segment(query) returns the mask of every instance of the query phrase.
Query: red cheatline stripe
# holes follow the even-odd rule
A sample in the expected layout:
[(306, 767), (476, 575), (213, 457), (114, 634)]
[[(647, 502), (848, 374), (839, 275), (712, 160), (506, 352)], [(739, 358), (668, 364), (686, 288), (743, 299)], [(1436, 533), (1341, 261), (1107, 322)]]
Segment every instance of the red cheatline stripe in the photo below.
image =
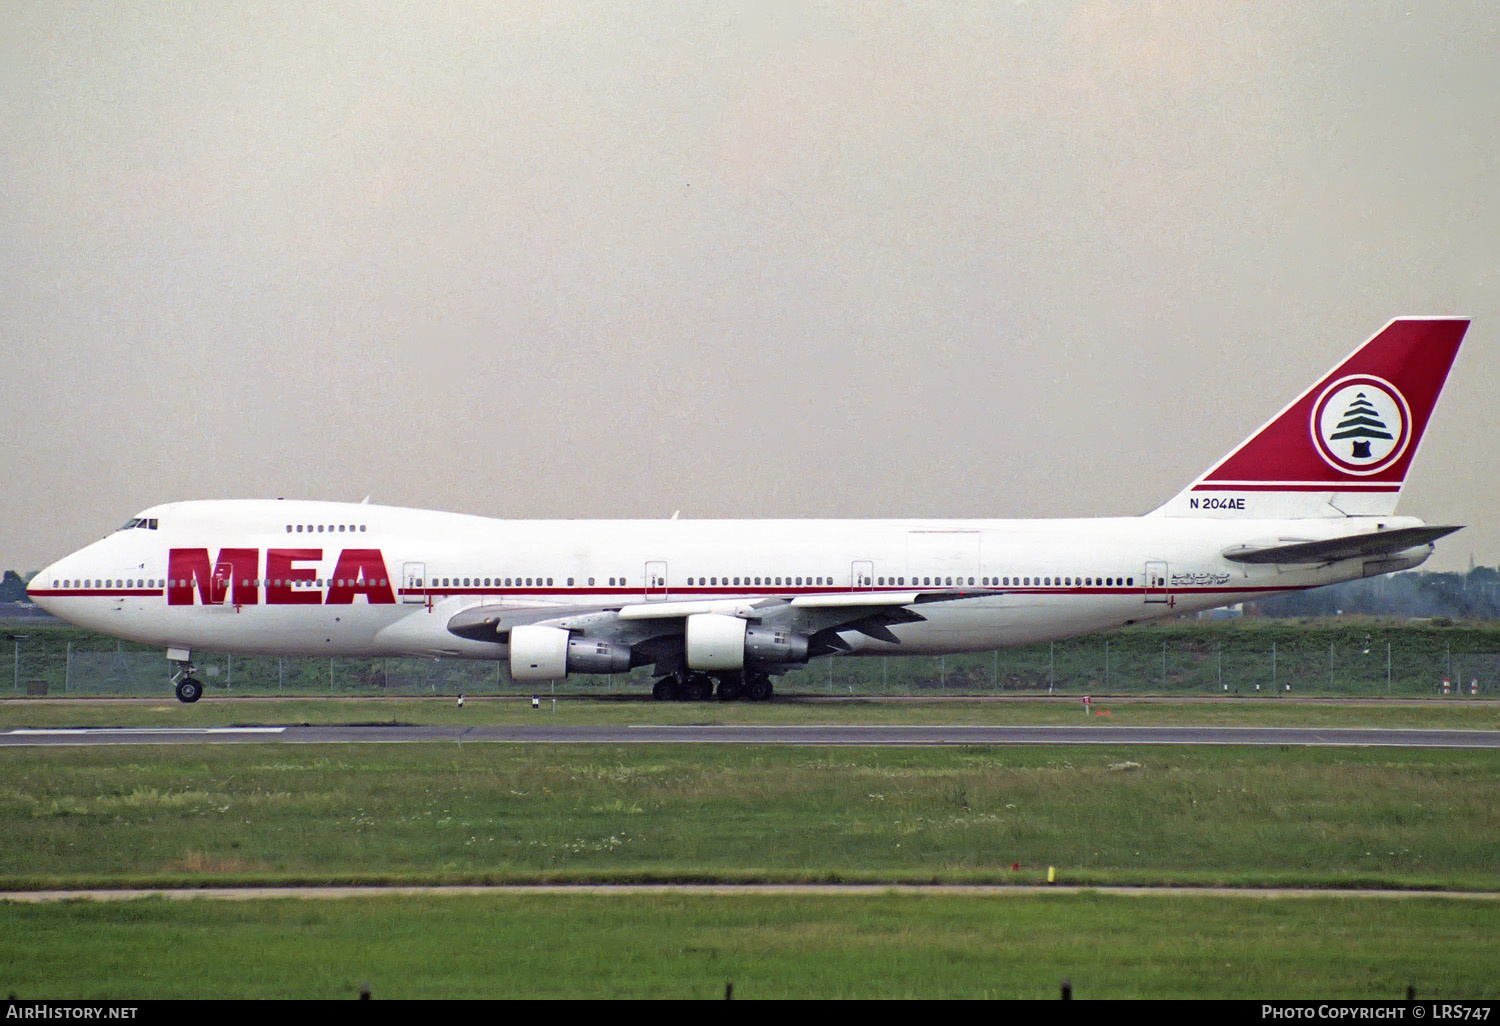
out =
[[(650, 601), (641, 598), (643, 589), (580, 588), (571, 590), (529, 590), (523, 589), (493, 590), (402, 589), (398, 594), (437, 598), (462, 596), (531, 597), (547, 595), (600, 596), (632, 599), (632, 605)], [(1111, 587), (974, 585), (975, 598), (994, 594), (1091, 595), (1115, 595), (1140, 596), (1148, 590), (1143, 586)], [(686, 587), (669, 589), (667, 600), (695, 597), (724, 597), (747, 598), (779, 597), (799, 593), (797, 589), (773, 588), (747, 591), (744, 587), (724, 589)], [(1321, 585), (1239, 586), (1214, 587), (1183, 586), (1150, 588), (1150, 593), (1164, 595), (1223, 594), (1296, 591)], [(960, 591), (959, 586), (916, 585), (865, 589), (858, 592), (840, 588), (818, 593), (825, 594), (850, 595), (910, 592)]]
[(159, 597), (165, 593), (160, 589), (28, 589), (28, 594), (34, 596), (69, 597)]
[[(669, 590), (669, 598), (694, 597), (735, 597), (754, 598), (804, 594), (829, 594), (850, 595), (949, 590), (960, 591), (959, 585), (908, 585), (852, 591), (848, 589), (823, 589), (771, 588), (767, 589), (674, 587)], [(398, 594), (429, 597), (494, 596), (608, 596), (636, 599), (644, 595), (641, 588), (614, 589), (586, 588), (570, 589), (401, 589)], [(966, 585), (984, 594), (1107, 595), (1142, 595), (1148, 590), (1143, 586), (1115, 587)], [(1216, 587), (1187, 586), (1149, 589), (1154, 594), (1222, 594), (1291, 591), (1313, 586), (1239, 586)], [(30, 591), (29, 595), (43, 597), (163, 597), (163, 590), (43, 589)]]
[[(768, 589), (675, 587), (668, 590), (671, 596), (734, 597), (755, 598), (802, 594), (872, 594), (917, 591), (962, 590), (958, 585), (909, 585), (851, 591), (847, 589), (815, 590), (772, 587)], [(586, 588), (570, 589), (401, 589), (398, 594), (438, 597), (487, 596), (602, 595), (628, 598), (643, 595), (641, 588), (612, 589)], [(1112, 587), (975, 585), (970, 587), (986, 595), (995, 594), (1138, 595), (1147, 590), (1144, 586)], [(162, 597), (162, 590), (42, 589), (28, 592), (33, 596), (56, 597)], [(1209, 587), (1190, 586), (1149, 589), (1155, 592), (1168, 592), (1176, 594), (1203, 593), (1228, 593), (1297, 590), (1286, 586), (1241, 586)]]
[(1192, 491), (1241, 491), (1330, 492), (1353, 491), (1386, 492), (1397, 492), (1401, 490), (1401, 484), (1383, 484), (1348, 482), (1310, 483), (1294, 482), (1272, 483), (1216, 483), (1206, 482), (1192, 486)]

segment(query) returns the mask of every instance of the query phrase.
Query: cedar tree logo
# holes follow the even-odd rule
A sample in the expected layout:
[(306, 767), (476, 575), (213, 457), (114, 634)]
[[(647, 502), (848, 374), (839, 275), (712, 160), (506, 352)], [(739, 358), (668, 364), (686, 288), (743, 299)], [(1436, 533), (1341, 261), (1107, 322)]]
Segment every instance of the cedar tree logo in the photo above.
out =
[(1410, 438), (1410, 413), (1407, 403), (1395, 387), (1383, 379), (1367, 375), (1354, 375), (1329, 384), (1313, 406), (1310, 429), (1318, 452), (1329, 465), (1343, 473), (1362, 476), (1375, 474), (1393, 465), (1404, 453)]

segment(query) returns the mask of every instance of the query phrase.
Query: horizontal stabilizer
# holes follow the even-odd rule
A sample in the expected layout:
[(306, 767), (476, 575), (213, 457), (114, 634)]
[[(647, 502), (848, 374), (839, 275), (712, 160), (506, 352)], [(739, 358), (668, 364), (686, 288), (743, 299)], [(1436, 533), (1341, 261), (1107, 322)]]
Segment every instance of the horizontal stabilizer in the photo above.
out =
[(1462, 526), (1426, 526), (1368, 533), (1332, 539), (1308, 541), (1288, 540), (1284, 543), (1271, 545), (1247, 545), (1227, 550), (1222, 554), (1227, 560), (1247, 564), (1305, 564), (1334, 562), (1347, 559), (1390, 554), (1426, 544), (1459, 530)]

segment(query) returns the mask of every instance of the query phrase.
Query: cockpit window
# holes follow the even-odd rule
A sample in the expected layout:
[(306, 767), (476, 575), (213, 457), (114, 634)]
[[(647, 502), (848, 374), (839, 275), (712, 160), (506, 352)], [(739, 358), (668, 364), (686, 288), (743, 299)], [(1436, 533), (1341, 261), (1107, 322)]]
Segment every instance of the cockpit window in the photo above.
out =
[(143, 529), (156, 530), (158, 527), (158, 518), (153, 518), (133, 517), (120, 527), (119, 530), (138, 529)]

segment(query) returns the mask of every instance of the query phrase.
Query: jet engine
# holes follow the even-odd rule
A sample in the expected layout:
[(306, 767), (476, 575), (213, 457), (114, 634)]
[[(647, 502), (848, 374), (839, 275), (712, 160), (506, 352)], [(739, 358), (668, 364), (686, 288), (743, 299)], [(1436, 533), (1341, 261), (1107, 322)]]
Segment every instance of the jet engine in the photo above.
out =
[(559, 628), (536, 625), (522, 625), (510, 630), (510, 675), (515, 681), (563, 679), (569, 672), (603, 674), (627, 672), (631, 667), (632, 653), (631, 647), (617, 643), (593, 639), (574, 638), (569, 631)]
[(686, 620), (685, 653), (687, 665), (690, 669), (708, 671), (742, 669), (747, 660), (765, 663), (801, 663), (808, 659), (808, 638), (782, 629), (752, 626), (743, 619), (725, 614), (704, 613), (688, 616)]

